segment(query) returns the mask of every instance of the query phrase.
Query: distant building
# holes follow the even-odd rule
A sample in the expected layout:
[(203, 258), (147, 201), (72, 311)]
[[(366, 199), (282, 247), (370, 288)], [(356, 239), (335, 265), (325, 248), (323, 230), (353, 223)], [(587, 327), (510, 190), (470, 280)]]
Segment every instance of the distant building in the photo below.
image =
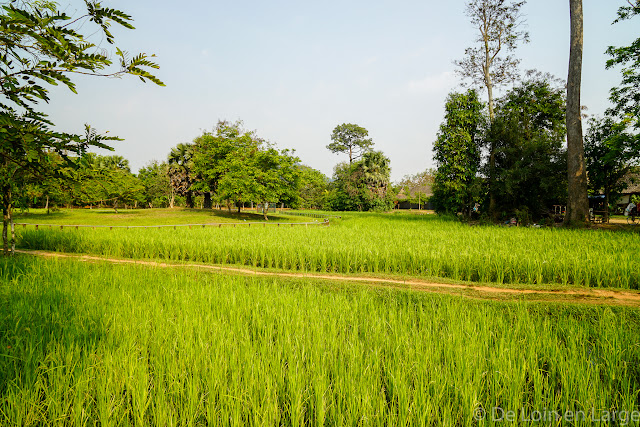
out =
[(424, 209), (429, 210), (433, 209), (432, 203), (430, 201), (431, 196), (433, 195), (431, 184), (423, 184), (421, 185), (406, 186), (402, 188), (396, 196), (396, 209)]
[(622, 191), (622, 195), (616, 203), (619, 208), (625, 208), (631, 200), (632, 196), (640, 196), (640, 173), (636, 172), (637, 173), (629, 173), (625, 176), (624, 180), (627, 184), (626, 189)]

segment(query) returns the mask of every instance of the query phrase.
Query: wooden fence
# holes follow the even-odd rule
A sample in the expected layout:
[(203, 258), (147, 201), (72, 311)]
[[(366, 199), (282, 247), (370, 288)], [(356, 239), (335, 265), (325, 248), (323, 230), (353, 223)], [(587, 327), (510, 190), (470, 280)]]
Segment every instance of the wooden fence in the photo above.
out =
[(89, 225), (45, 224), (23, 223), (15, 223), (16, 226), (22, 226), (24, 230), (29, 226), (34, 226), (36, 231), (43, 227), (49, 229), (58, 228), (62, 229), (67, 228), (72, 228), (76, 229), (83, 228), (107, 228), (111, 229), (118, 228), (124, 229), (147, 228), (171, 228), (176, 229), (177, 227), (200, 228), (213, 227), (211, 228), (234, 227), (250, 227), (252, 226), (257, 227), (261, 226), (265, 227), (270, 226), (284, 227), (289, 226), (293, 227), (298, 226), (329, 226), (329, 219), (326, 219), (322, 222), (275, 223), (273, 222), (242, 222), (191, 224), (159, 225), (145, 226), (102, 225)]
[(337, 219), (341, 219), (341, 216), (337, 215), (331, 215), (320, 213), (295, 212), (282, 211), (280, 214), (284, 215), (301, 216), (317, 218), (323, 218), (327, 220), (331, 218)]

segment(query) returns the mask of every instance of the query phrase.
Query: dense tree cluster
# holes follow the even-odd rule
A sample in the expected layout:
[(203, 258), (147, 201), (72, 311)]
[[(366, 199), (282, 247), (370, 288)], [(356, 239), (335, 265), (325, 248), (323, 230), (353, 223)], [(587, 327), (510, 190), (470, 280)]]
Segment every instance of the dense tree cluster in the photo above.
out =
[(281, 150), (257, 136), (255, 132), (244, 130), (241, 122), (219, 121), (216, 127), (210, 132), (205, 132), (190, 144), (180, 144), (172, 150), (168, 161), (171, 186), (175, 193), (185, 198), (186, 207), (194, 207), (194, 195), (203, 197), (202, 207), (210, 208), (213, 201), (228, 207), (235, 206), (239, 210), (248, 203), (262, 205), (265, 218), (270, 204), (283, 203), (293, 206), (299, 205), (299, 189), (301, 184), (302, 166), (290, 150)]
[[(528, 42), (528, 34), (520, 29), (522, 1), (492, 0), (471, 0), (466, 7), (473, 27), (479, 29), (478, 46), (467, 49), (465, 59), (456, 62), (460, 75), (487, 89), (489, 102), (488, 117), (481, 109), (468, 107), (471, 92), (450, 94), (445, 107), (445, 118), (434, 146), (434, 159), (438, 166), (435, 176), (433, 203), (439, 212), (458, 213), (468, 217), (477, 209), (493, 220), (515, 216), (525, 221), (547, 218), (553, 205), (567, 205), (565, 223), (572, 225), (583, 225), (588, 215), (587, 186), (594, 195), (602, 191), (605, 196), (605, 220), (609, 215), (609, 206), (629, 182), (628, 174), (640, 159), (640, 135), (630, 129), (638, 126), (639, 39), (625, 47), (611, 47), (606, 51), (612, 58), (606, 63), (607, 68), (621, 65), (623, 78), (620, 86), (612, 89), (610, 98), (614, 105), (603, 119), (592, 119), (583, 142), (582, 117), (580, 98), (582, 43), (582, 0), (571, 0), (571, 47), (568, 81), (566, 85), (551, 76), (531, 71), (520, 81), (517, 68), (518, 60), (509, 55), (520, 41)], [(633, 18), (640, 13), (640, 1), (628, 0), (629, 5), (619, 8), (617, 22)], [(494, 85), (515, 80), (516, 84), (501, 98), (494, 100), (492, 90)], [(479, 131), (474, 134), (470, 130), (470, 122), (486, 124)]]
[[(516, 215), (526, 219), (539, 219), (547, 214), (551, 204), (561, 204), (566, 198), (566, 153), (563, 142), (566, 134), (564, 122), (565, 101), (564, 90), (552, 76), (528, 72), (528, 77), (496, 101), (494, 121), (486, 120), (483, 115), (483, 107), (474, 91), (450, 94), (445, 107), (445, 119), (434, 147), (434, 157), (438, 165), (435, 177), (433, 201), (437, 212), (460, 213), (470, 217), (477, 202), (485, 209), (491, 204), (488, 199), (490, 186), (494, 189), (497, 218)], [(493, 147), (495, 169), (492, 176), (488, 153), (483, 160), (482, 151), (489, 153), (488, 146)]]
[(364, 128), (355, 124), (342, 124), (335, 127), (331, 135), (332, 143), (326, 147), (334, 153), (346, 153), (349, 157), (349, 163), (339, 163), (334, 169), (333, 179), (329, 186), (325, 201), (325, 208), (330, 210), (361, 211), (377, 210), (382, 211), (390, 209), (393, 205), (393, 198), (394, 192), (390, 182), (390, 160), (381, 152), (372, 150), (373, 142), (371, 138), (366, 138), (369, 132)]

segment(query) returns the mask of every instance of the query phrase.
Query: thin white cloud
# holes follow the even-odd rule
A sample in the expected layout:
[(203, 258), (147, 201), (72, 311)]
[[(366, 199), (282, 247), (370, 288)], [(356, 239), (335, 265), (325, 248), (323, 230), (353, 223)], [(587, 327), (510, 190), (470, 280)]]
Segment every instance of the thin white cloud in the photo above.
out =
[(407, 86), (407, 90), (412, 94), (429, 94), (447, 92), (454, 86), (457, 84), (456, 75), (450, 71), (446, 71), (439, 74), (427, 76), (422, 79), (410, 81)]

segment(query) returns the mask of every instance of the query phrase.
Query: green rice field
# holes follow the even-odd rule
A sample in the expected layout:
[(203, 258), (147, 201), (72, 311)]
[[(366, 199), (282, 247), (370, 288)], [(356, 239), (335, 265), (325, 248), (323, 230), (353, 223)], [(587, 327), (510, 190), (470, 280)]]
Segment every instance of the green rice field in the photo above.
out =
[[(376, 425), (399, 426), (554, 425), (626, 425), (639, 408), (640, 376), (640, 316), (636, 308), (537, 303), (476, 301), (463, 297), (385, 290), (304, 279), (251, 278), (194, 271), (49, 259), (18, 255), (12, 259), (0, 258), (0, 426), (70, 425), (75, 426), (295, 426)], [(596, 424), (591, 418), (539, 423), (524, 422), (548, 413), (617, 414), (618, 424)], [(73, 234), (55, 233), (59, 242), (100, 242), (106, 235), (92, 233)], [(415, 222), (417, 242), (428, 242), (433, 238), (423, 223)], [(501, 411), (515, 411), (516, 421), (496, 420)], [(313, 239), (336, 239), (337, 226), (324, 235), (312, 233)], [(558, 235), (578, 239), (582, 235), (550, 232), (544, 237), (557, 241)], [(599, 248), (616, 241), (614, 237), (602, 234)], [(367, 223), (355, 217), (352, 228), (363, 230)], [(124, 242), (127, 234), (111, 235)]]
[[(32, 227), (18, 227), (18, 248), (87, 253), (135, 259), (159, 259), (248, 266), (310, 272), (330, 272), (348, 274), (371, 274), (437, 278), (476, 282), (517, 285), (593, 287), (635, 289), (640, 288), (640, 236), (636, 231), (574, 230), (565, 229), (486, 226), (471, 226), (431, 215), (389, 214), (345, 214), (341, 219), (332, 220), (329, 227), (297, 226), (239, 226), (234, 228), (94, 229), (36, 230)], [(300, 217), (289, 216), (289, 221), (301, 221)]]

